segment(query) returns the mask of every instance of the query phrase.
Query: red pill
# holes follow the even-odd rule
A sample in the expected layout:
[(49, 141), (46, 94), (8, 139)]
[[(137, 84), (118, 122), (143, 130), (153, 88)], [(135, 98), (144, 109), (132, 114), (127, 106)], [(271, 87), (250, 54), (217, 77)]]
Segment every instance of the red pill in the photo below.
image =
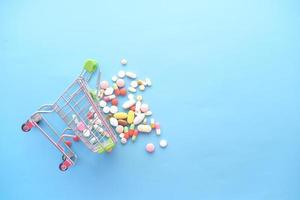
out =
[(127, 132), (128, 133), (124, 133), (124, 138), (127, 139), (129, 138), (129, 133)]
[(72, 143), (71, 141), (65, 141), (65, 144), (70, 147), (71, 147)]
[(134, 133), (134, 130), (129, 130), (129, 132), (128, 132), (130, 137), (132, 137)]
[(126, 88), (121, 88), (120, 91), (120, 95), (125, 96), (127, 93)]
[(117, 87), (114, 91), (114, 93), (117, 97), (118, 96), (120, 95), (120, 91)]
[(117, 106), (118, 104), (118, 100), (119, 99), (115, 98), (113, 100), (112, 98), (111, 104)]
[(137, 136), (139, 132), (137, 131), (139, 130), (134, 130), (133, 135), (133, 136)]

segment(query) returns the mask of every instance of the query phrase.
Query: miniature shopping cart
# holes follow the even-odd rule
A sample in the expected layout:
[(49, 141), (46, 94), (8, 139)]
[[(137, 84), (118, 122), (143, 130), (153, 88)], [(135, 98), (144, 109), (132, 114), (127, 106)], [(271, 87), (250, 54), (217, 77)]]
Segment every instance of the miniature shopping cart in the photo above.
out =
[[(63, 93), (54, 104), (49, 104), (41, 106), (29, 119), (27, 122), (22, 125), (22, 130), (26, 132), (30, 131), (32, 127), (39, 129), (43, 134), (62, 154), (62, 162), (59, 166), (60, 170), (64, 171), (76, 163), (77, 156), (71, 148), (71, 142), (66, 138), (70, 138), (76, 141), (81, 140), (91, 151), (99, 153), (110, 152), (115, 145), (117, 141), (114, 130), (111, 127), (107, 121), (92, 93), (88, 88), (87, 82), (91, 79), (92, 74), (97, 70), (97, 63), (93, 60), (88, 60), (85, 64), (84, 68), (79, 76)], [(53, 115), (54, 112), (56, 117), (59, 116), (62, 122), (66, 127), (60, 130), (56, 127), (54, 127), (55, 123), (51, 123), (48, 115)], [(97, 84), (99, 84), (100, 72), (99, 72)]]

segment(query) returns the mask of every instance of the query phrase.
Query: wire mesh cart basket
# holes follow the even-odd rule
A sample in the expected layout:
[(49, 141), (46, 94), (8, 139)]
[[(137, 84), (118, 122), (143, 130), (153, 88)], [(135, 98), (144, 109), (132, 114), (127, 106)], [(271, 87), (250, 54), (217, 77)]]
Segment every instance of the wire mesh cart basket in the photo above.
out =
[[(22, 131), (27, 132), (33, 128), (37, 128), (62, 154), (62, 161), (59, 165), (59, 170), (64, 171), (75, 164), (77, 156), (71, 148), (71, 144), (70, 140), (65, 140), (68, 138), (77, 141), (81, 140), (91, 151), (97, 153), (110, 152), (117, 142), (117, 139), (114, 131), (111, 127), (108, 122), (88, 88), (88, 82), (91, 78), (93, 73), (97, 70), (97, 63), (93, 60), (88, 60), (85, 64), (84, 68), (79, 76), (62, 94), (55, 103), (43, 105), (22, 125)], [(66, 126), (63, 130), (58, 130), (48, 119), (47, 115), (52, 113), (56, 113), (61, 119)], [(99, 73), (97, 84), (99, 84), (100, 72)]]

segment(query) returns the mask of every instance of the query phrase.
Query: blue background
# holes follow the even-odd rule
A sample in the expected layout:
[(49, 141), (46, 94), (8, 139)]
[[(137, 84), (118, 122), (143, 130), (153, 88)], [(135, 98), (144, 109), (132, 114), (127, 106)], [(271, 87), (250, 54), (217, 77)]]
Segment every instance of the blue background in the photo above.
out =
[[(296, 0), (260, 0), (198, 1), (194, 0), (110, 1), (68, 1), (0, 0), (0, 67), (1, 71), (0, 86), (1, 90), (0, 177), (0, 199), (6, 200), (15, 199), (203, 199), (208, 200), (233, 199), (282, 199), (293, 200), (300, 199), (300, 97), (299, 93), (300, 79), (300, 2)], [(141, 136), (135, 144), (120, 145), (109, 155), (92, 154), (82, 143), (74, 146), (79, 158), (77, 165), (65, 173), (60, 172), (57, 167), (61, 156), (37, 130), (24, 134), (19, 127), (41, 104), (53, 102), (68, 84), (76, 78), (86, 58), (96, 58), (101, 64), (104, 79), (108, 79), (122, 68), (135, 72), (142, 77), (152, 77), (153, 87), (145, 92), (145, 98), (162, 127), (162, 137), (170, 141), (167, 149), (158, 148), (151, 156), (144, 151), (145, 143), (152, 142), (158, 146), (159, 139), (156, 135)], [(119, 62), (124, 56), (129, 62), (127, 67), (122, 67)]]

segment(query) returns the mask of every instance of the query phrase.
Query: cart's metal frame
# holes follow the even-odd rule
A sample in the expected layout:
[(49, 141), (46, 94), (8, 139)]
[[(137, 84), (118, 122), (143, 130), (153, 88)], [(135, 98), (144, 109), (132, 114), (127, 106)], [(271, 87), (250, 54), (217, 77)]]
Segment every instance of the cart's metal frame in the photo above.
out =
[[(63, 93), (54, 104), (47, 104), (43, 105), (33, 114), (31, 116), (27, 122), (22, 125), (22, 130), (26, 132), (29, 131), (33, 127), (38, 128), (41, 132), (63, 155), (63, 161), (59, 166), (60, 170), (64, 171), (76, 163), (77, 156), (68, 144), (66, 144), (65, 138), (72, 138), (76, 141), (80, 140), (92, 151), (101, 153), (105, 151), (110, 151), (116, 143), (117, 139), (114, 132), (98, 105), (91, 96), (89, 92), (87, 82), (91, 80), (92, 74), (83, 69), (79, 76)], [(67, 126), (61, 133), (58, 132), (45, 116), (50, 113), (55, 113), (57, 113)], [(82, 132), (77, 129), (76, 122), (81, 121), (91, 134), (90, 138), (95, 138), (93, 144), (87, 138), (83, 136)], [(96, 120), (100, 120), (102, 122), (102, 126), (106, 129), (106, 134), (99, 133), (93, 126)], [(43, 127), (44, 125), (59, 138), (56, 141)], [(101, 72), (99, 70), (97, 82), (97, 91), (99, 87), (100, 77)], [(93, 112), (94, 119), (88, 119), (87, 116), (89, 112)], [(68, 134), (69, 130), (73, 132), (73, 134)], [(43, 121), (43, 126), (39, 124)]]

